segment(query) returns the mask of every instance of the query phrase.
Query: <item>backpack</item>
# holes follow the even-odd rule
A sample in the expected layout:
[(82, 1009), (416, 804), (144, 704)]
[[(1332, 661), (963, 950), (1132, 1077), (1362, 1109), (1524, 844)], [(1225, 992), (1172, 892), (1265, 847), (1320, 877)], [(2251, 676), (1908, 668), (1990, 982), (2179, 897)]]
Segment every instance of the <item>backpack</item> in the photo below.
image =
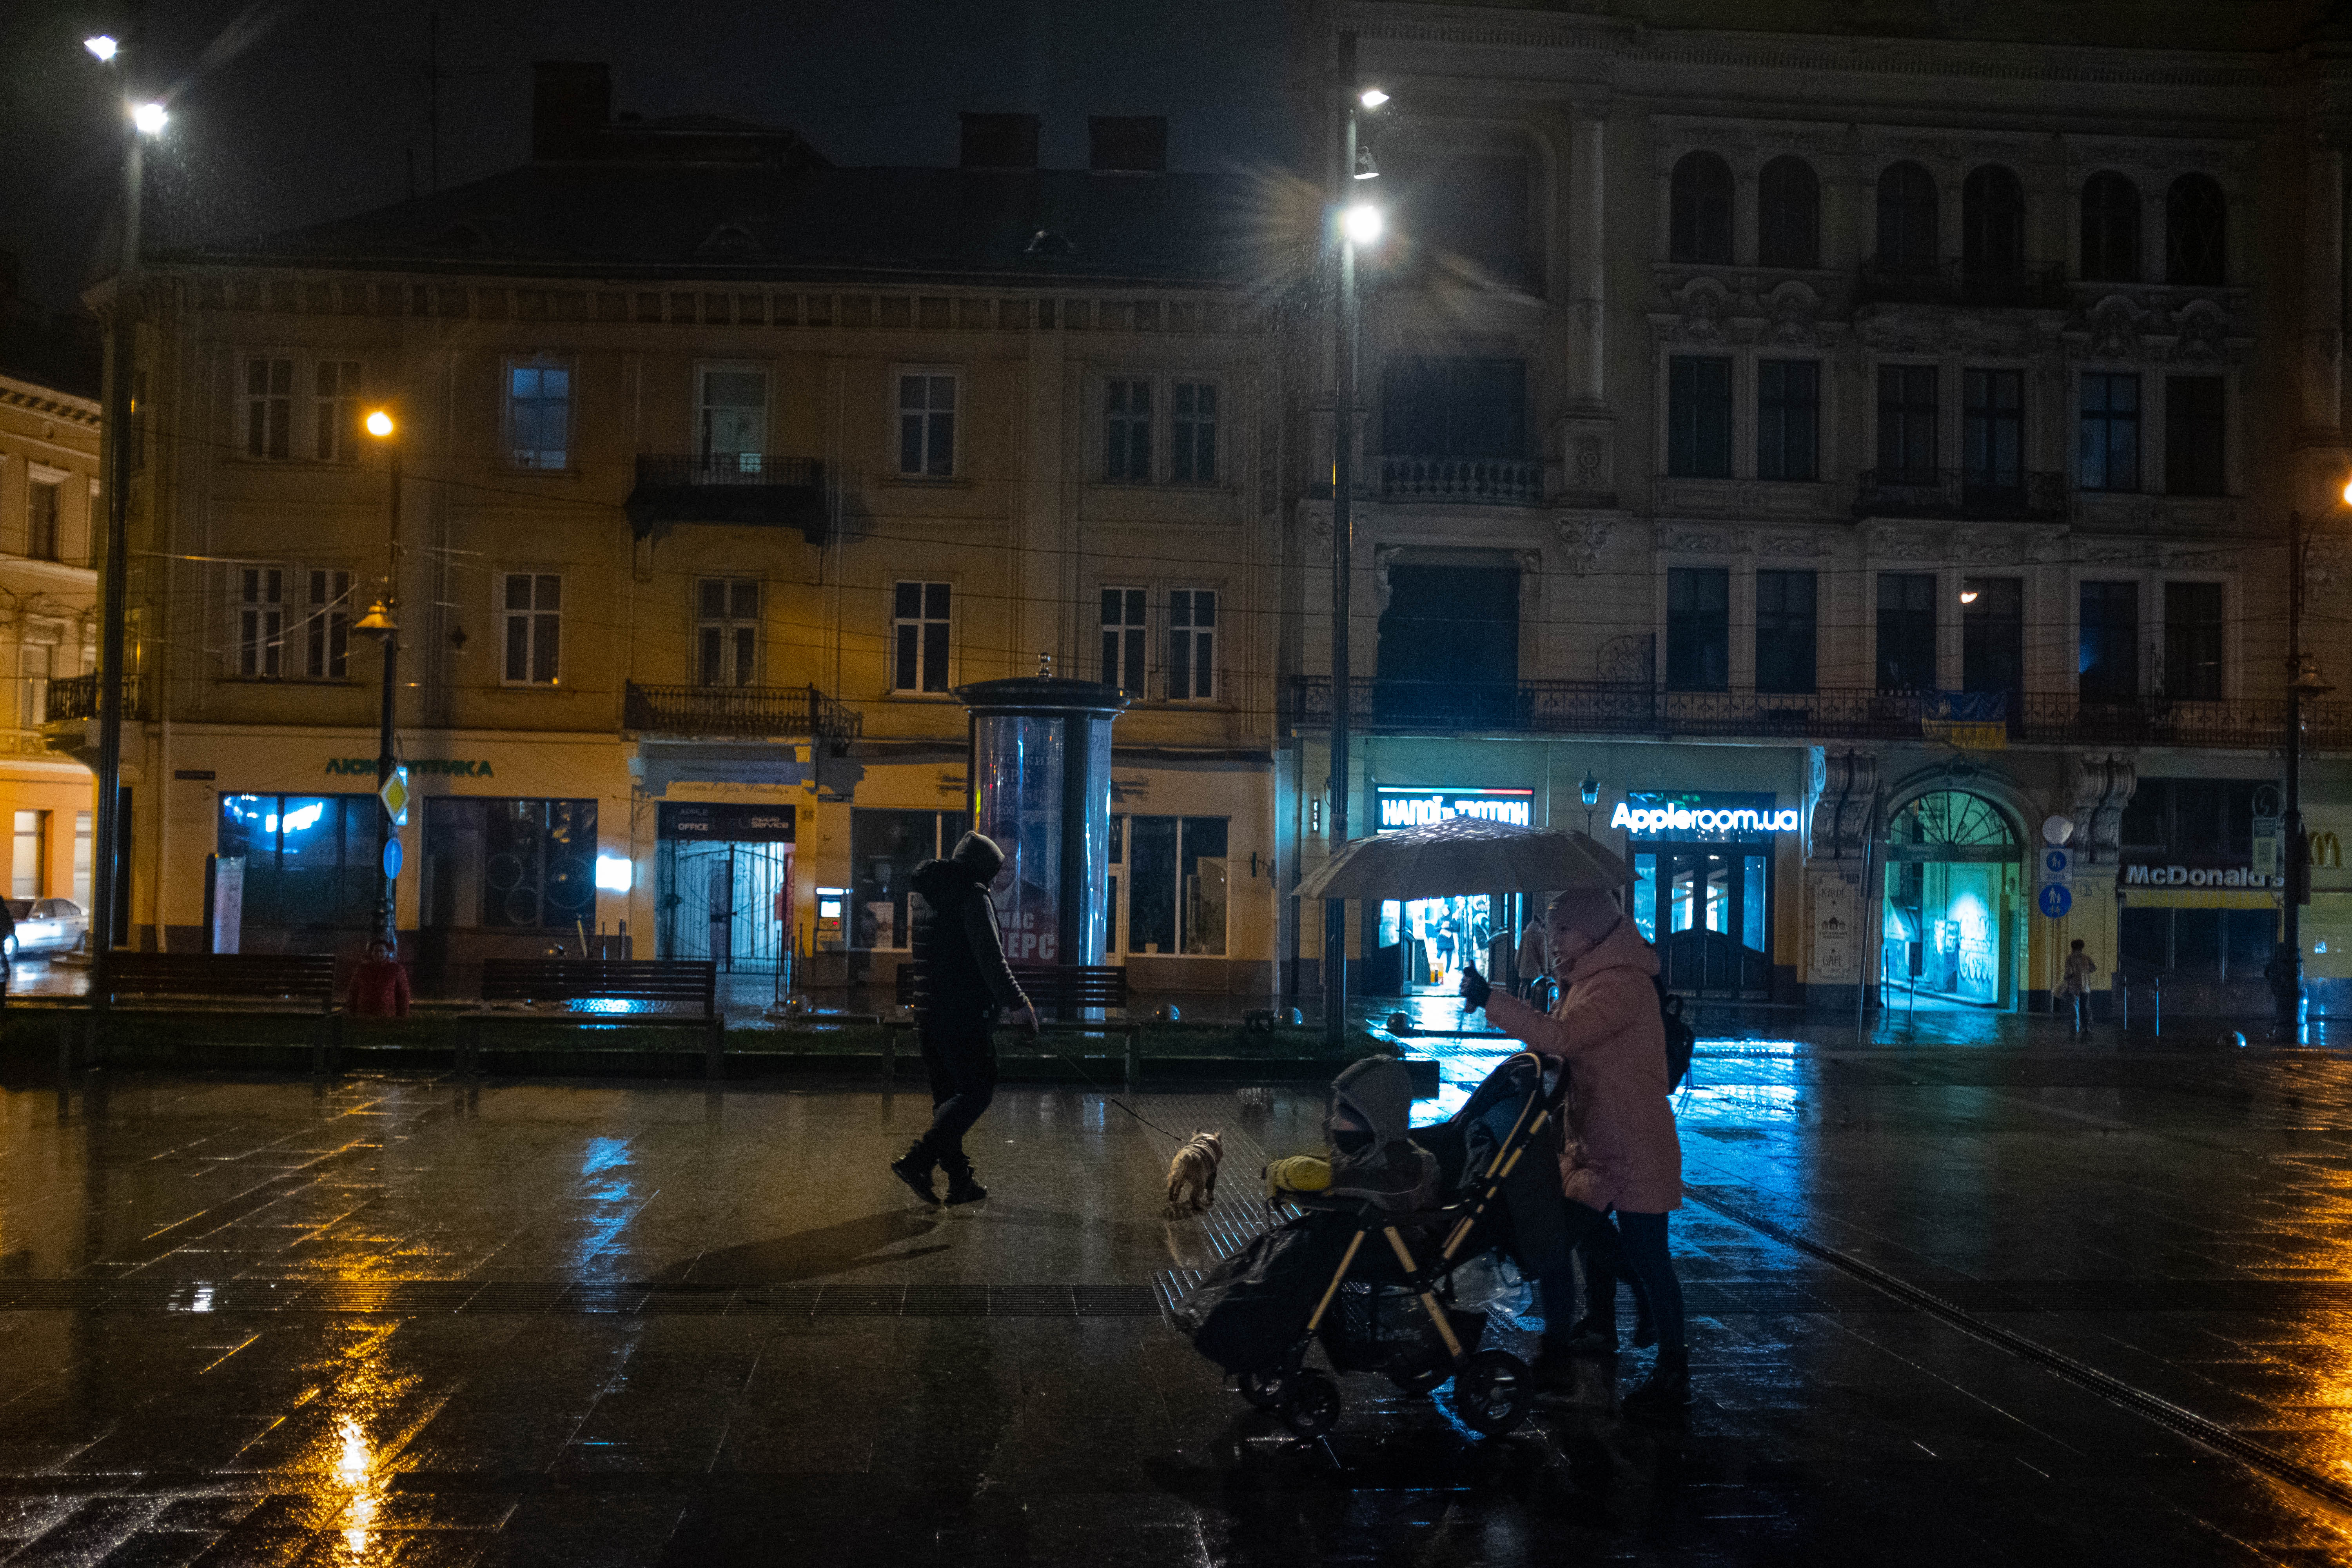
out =
[(1683, 1086), (1688, 1075), (1696, 1045), (1696, 1031), (1682, 1017), (1683, 999), (1667, 989), (1661, 976), (1654, 974), (1652, 978), (1658, 1002), (1660, 1019), (1664, 1037), (1669, 1094)]

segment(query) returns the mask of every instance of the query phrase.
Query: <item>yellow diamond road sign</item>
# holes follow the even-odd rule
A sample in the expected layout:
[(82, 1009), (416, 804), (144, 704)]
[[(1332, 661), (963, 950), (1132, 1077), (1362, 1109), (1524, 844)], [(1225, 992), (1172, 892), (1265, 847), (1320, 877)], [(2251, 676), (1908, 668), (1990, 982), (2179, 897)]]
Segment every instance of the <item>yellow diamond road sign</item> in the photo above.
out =
[(408, 781), (408, 769), (404, 765), (397, 765), (378, 792), (394, 826), (406, 826), (410, 795)]

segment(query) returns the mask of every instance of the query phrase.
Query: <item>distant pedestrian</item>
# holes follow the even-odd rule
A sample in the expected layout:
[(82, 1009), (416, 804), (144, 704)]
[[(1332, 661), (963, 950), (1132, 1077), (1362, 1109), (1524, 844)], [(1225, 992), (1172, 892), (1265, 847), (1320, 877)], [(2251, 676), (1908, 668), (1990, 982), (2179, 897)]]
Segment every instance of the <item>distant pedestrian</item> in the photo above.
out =
[(1009, 972), (991, 890), (1006, 868), (1004, 853), (992, 839), (975, 832), (963, 835), (947, 859), (929, 859), (917, 868), (908, 885), (920, 900), (912, 908), (911, 955), (918, 975), (917, 1024), (935, 1108), (931, 1125), (889, 1169), (927, 1204), (940, 1202), (933, 1188), (933, 1170), (943, 1170), (950, 1180), (944, 1201), (953, 1205), (985, 1198), (961, 1140), (990, 1105), (998, 1077), (993, 1035), (1000, 1009), (1019, 1015), (1032, 1038), (1040, 1031), (1036, 1011)]
[(370, 942), (367, 957), (353, 970), (347, 994), (347, 1009), (352, 1016), (404, 1018), (409, 1016), (411, 1002), (410, 984), (405, 968), (396, 961), (394, 943), (379, 937)]
[(2084, 941), (2074, 938), (2063, 966), (2063, 973), (2058, 991), (2062, 1005), (2071, 1009), (2071, 1032), (2077, 1035), (2088, 1033), (2090, 1025), (2089, 977), (2097, 971), (2096, 965), (2084, 951)]
[(1535, 992), (1549, 979), (1550, 968), (1546, 920), (1542, 912), (1549, 900), (1530, 897), (1527, 904), (1531, 912), (1524, 922), (1515, 967), (1520, 985), (1518, 993), (1522, 999), (1530, 999)]

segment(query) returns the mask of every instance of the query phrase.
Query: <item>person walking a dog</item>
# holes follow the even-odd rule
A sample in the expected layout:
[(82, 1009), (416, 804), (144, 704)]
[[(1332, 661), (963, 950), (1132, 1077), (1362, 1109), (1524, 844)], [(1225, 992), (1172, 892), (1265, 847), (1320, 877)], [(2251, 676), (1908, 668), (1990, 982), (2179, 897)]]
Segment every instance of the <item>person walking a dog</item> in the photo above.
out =
[(992, 1102), (998, 1074), (993, 1036), (1001, 1010), (1017, 1016), (1033, 1039), (1039, 1034), (1039, 1016), (1009, 971), (991, 892), (1006, 868), (1006, 858), (996, 842), (974, 831), (961, 837), (948, 858), (929, 860), (917, 868), (908, 884), (919, 899), (912, 906), (911, 956), (919, 976), (916, 1008), (919, 1037), (931, 1087), (935, 1112), (930, 1125), (889, 1170), (928, 1205), (941, 1202), (933, 1186), (933, 1171), (944, 1171), (949, 1180), (945, 1204), (967, 1204), (986, 1198), (961, 1141)]

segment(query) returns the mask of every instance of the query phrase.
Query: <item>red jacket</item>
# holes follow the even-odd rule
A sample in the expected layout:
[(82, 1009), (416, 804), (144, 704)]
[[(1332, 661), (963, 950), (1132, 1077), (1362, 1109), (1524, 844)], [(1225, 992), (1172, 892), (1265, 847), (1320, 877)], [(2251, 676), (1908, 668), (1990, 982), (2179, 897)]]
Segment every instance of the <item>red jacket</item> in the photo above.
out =
[(410, 986), (405, 969), (395, 960), (371, 958), (362, 961), (352, 974), (346, 1005), (352, 1016), (404, 1018), (410, 1012)]

